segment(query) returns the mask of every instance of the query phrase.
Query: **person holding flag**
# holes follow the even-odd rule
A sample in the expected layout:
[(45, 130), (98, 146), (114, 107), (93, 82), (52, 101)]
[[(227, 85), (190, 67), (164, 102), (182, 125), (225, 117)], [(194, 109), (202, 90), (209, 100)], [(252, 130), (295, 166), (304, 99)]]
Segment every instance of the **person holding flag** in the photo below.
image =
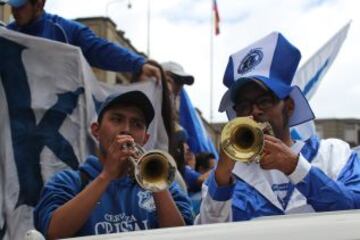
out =
[(91, 66), (106, 70), (118, 72), (131, 72), (140, 76), (139, 80), (145, 80), (149, 78), (154, 78), (160, 81), (160, 69), (149, 63), (143, 57), (123, 47), (96, 36), (94, 32), (82, 24), (74, 21), (68, 20), (56, 15), (50, 14), (44, 11), (44, 6), (47, 0), (5, 0), (11, 6), (11, 10), (15, 20), (7, 26), (8, 29), (35, 36), (66, 43), (80, 47), (85, 57)]

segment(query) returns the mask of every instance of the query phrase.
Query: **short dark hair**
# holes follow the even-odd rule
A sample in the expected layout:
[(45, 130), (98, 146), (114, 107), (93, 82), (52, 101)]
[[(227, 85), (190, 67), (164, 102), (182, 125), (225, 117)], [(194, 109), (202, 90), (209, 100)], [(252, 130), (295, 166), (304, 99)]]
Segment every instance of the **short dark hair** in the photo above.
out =
[(196, 155), (196, 161), (195, 170), (198, 171), (201, 166), (203, 169), (209, 169), (210, 167), (210, 159), (215, 159), (215, 155), (213, 153), (207, 152), (201, 152)]

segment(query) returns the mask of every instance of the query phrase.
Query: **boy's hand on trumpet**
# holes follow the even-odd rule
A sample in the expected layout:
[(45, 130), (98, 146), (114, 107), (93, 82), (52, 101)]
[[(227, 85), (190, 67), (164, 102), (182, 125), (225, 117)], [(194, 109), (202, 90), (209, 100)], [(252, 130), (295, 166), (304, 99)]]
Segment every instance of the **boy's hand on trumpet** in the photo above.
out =
[(131, 164), (129, 160), (130, 157), (136, 157), (135, 150), (133, 146), (135, 145), (134, 140), (130, 135), (117, 135), (110, 144), (106, 152), (107, 156), (106, 160), (104, 163), (102, 174), (104, 175), (112, 180), (117, 178), (121, 175), (128, 170), (129, 164)]

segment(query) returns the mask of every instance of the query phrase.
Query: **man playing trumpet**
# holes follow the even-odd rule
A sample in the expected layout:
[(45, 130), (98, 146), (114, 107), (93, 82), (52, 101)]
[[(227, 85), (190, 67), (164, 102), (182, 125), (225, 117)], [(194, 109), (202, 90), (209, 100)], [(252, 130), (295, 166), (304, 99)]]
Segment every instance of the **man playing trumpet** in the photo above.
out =
[(300, 51), (292, 45), (279, 33), (274, 32), (244, 49), (231, 55), (224, 76), (224, 83), (229, 90), (225, 94), (220, 105), (220, 111), (226, 111), (229, 119), (248, 116), (257, 122), (268, 122), (271, 126), (275, 136), (265, 133), (263, 139), (263, 147), (259, 162), (244, 163), (239, 161), (235, 162), (233, 157), (222, 149), (217, 167), (210, 176), (206, 184), (203, 188), (205, 197), (202, 202), (200, 213), (196, 220), (197, 224), (220, 222), (249, 220), (260, 216), (281, 215), (295, 213), (329, 211), (360, 208), (360, 162), (356, 154), (351, 151), (348, 144), (338, 139), (319, 140), (315, 135), (305, 141), (295, 141), (291, 138), (290, 127), (312, 120), (314, 116), (306, 99), (299, 88), (291, 85), (292, 80), (301, 57)]
[(56, 174), (45, 186), (39, 202), (34, 211), (35, 226), (49, 239), (120, 232), (141, 230), (164, 227), (179, 226), (192, 223), (192, 216), (191, 203), (175, 182), (167, 189), (155, 192), (151, 192), (140, 187), (132, 178), (133, 162), (129, 159), (135, 159), (139, 157), (133, 147), (136, 143), (142, 147), (147, 141), (149, 137), (147, 130), (154, 117), (154, 110), (152, 104), (146, 95), (139, 91), (132, 91), (109, 96), (100, 108), (97, 121), (91, 125), (92, 134), (99, 141), (99, 157), (89, 156), (81, 167), (80, 171), (68, 170)]

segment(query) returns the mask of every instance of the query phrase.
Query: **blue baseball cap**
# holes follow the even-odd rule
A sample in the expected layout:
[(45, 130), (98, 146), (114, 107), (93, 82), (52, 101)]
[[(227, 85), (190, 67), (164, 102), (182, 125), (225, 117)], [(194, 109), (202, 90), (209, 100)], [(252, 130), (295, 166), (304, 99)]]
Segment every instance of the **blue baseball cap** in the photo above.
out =
[(104, 113), (112, 106), (119, 104), (129, 105), (138, 107), (143, 113), (145, 118), (145, 121), (148, 128), (153, 119), (155, 114), (155, 112), (152, 104), (148, 97), (142, 92), (140, 91), (127, 91), (129, 92), (119, 93), (113, 94), (107, 97), (100, 107), (98, 111), (98, 122), (100, 122), (102, 118)]
[(8, 0), (7, 2), (11, 7), (15, 7), (16, 8), (21, 7), (27, 3), (29, 1), (27, 0)]
[(224, 76), (223, 83), (228, 89), (225, 93), (221, 101), (219, 108), (220, 113), (226, 111), (229, 120), (237, 116), (233, 108), (233, 106), (239, 91), (244, 85), (250, 81), (254, 81), (259, 83), (273, 92), (279, 99), (283, 99), (289, 96), (294, 100), (295, 106), (294, 112), (289, 119), (289, 126), (291, 127), (314, 119), (315, 117), (308, 102), (299, 87), (291, 85), (294, 76), (301, 58), (301, 54), (299, 50), (289, 42), (285, 38), (281, 33), (274, 32), (243, 49), (231, 55), (226, 68)]

